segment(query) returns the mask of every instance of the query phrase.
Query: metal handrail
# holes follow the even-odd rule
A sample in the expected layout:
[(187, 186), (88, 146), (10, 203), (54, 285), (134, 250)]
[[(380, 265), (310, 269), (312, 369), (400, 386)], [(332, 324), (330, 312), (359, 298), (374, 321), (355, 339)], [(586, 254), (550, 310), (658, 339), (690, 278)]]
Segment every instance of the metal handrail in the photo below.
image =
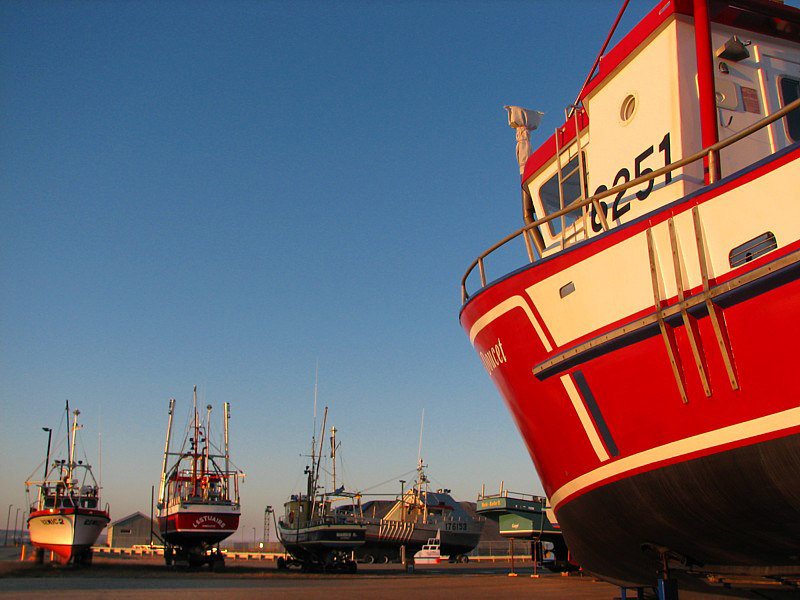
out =
[[(466, 289), (466, 281), (477, 265), (479, 269), (482, 288), (486, 286), (484, 259), (489, 255), (512, 240), (541, 225), (568, 213), (656, 178), (709, 156), (715, 155), (719, 151), (780, 119), (795, 109), (800, 109), (800, 98), (788, 104), (778, 111), (760, 120), (737, 133), (698, 152), (649, 173), (586, 198), (579, 198), (565, 207), (538, 219), (503, 238), (478, 256), (470, 265), (462, 278), (461, 285), (463, 305), (471, 298)], [(561, 229), (561, 236), (565, 236), (565, 230)], [(534, 257), (530, 262), (536, 262)]]

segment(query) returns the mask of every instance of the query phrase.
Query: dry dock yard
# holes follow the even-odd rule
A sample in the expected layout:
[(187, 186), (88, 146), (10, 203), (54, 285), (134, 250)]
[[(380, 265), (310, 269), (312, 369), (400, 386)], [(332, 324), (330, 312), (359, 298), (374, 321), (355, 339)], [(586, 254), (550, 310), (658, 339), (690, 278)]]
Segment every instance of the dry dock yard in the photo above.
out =
[(466, 565), (447, 564), (418, 566), (413, 574), (405, 573), (402, 565), (360, 565), (357, 574), (310, 574), (297, 571), (278, 571), (272, 561), (246, 560), (228, 560), (224, 571), (216, 572), (169, 569), (157, 557), (117, 558), (95, 557), (92, 567), (69, 568), (20, 562), (17, 555), (10, 557), (7, 552), (0, 556), (0, 598), (49, 599), (56, 593), (61, 600), (112, 598), (129, 599), (140, 598), (174, 600), (179, 598), (206, 599), (250, 599), (257, 595), (285, 598), (312, 598), (341, 599), (374, 598), (406, 600), (410, 597), (465, 600), (473, 598), (512, 597), (583, 600), (598, 599), (609, 600), (619, 596), (619, 588), (586, 576), (574, 575), (566, 577), (544, 571), (539, 578), (531, 578), (532, 567), (529, 563), (515, 564), (516, 576), (509, 576), (510, 562), (471, 562)]

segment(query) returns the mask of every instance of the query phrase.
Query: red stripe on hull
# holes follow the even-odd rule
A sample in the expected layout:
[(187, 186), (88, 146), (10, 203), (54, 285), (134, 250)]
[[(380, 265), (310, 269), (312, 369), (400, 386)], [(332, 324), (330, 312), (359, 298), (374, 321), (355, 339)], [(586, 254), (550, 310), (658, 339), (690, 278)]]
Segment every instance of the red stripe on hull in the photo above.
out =
[(52, 551), (58, 558), (62, 564), (67, 564), (74, 557), (91, 548), (91, 545), (80, 545), (82, 546), (56, 544), (38, 543), (34, 542), (33, 545), (48, 551)]

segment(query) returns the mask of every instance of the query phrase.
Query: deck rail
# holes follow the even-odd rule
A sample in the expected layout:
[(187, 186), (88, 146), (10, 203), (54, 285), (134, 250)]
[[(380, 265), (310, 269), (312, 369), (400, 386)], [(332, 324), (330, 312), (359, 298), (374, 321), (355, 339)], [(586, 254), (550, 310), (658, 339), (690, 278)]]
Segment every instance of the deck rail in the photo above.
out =
[[(530, 233), (540, 226), (575, 210), (593, 204), (597, 208), (600, 200), (637, 186), (690, 164), (708, 158), (709, 162), (709, 174), (714, 174), (719, 151), (784, 117), (793, 110), (800, 109), (800, 98), (731, 136), (682, 159), (629, 181), (588, 197), (581, 197), (559, 210), (537, 219), (505, 237), (480, 254), (469, 266), (461, 280), (462, 304), (466, 304), (471, 296), (467, 290), (467, 280), (477, 266), (480, 274), (481, 289), (487, 286), (484, 260), (490, 255), (511, 241), (522, 235), (528, 248)], [(560, 246), (565, 247), (566, 228), (562, 228), (560, 234)], [(535, 253), (528, 251), (528, 259), (531, 264), (537, 260)], [(544, 248), (536, 247), (540, 256)]]

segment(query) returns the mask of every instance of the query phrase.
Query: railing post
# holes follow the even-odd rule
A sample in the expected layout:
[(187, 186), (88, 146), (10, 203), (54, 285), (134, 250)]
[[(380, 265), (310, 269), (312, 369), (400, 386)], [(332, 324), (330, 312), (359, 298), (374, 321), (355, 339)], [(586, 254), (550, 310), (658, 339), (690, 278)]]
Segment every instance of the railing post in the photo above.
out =
[(535, 262), (535, 255), (531, 244), (531, 240), (529, 236), (529, 231), (525, 231), (523, 235), (524, 240), (529, 261), (530, 262)]

